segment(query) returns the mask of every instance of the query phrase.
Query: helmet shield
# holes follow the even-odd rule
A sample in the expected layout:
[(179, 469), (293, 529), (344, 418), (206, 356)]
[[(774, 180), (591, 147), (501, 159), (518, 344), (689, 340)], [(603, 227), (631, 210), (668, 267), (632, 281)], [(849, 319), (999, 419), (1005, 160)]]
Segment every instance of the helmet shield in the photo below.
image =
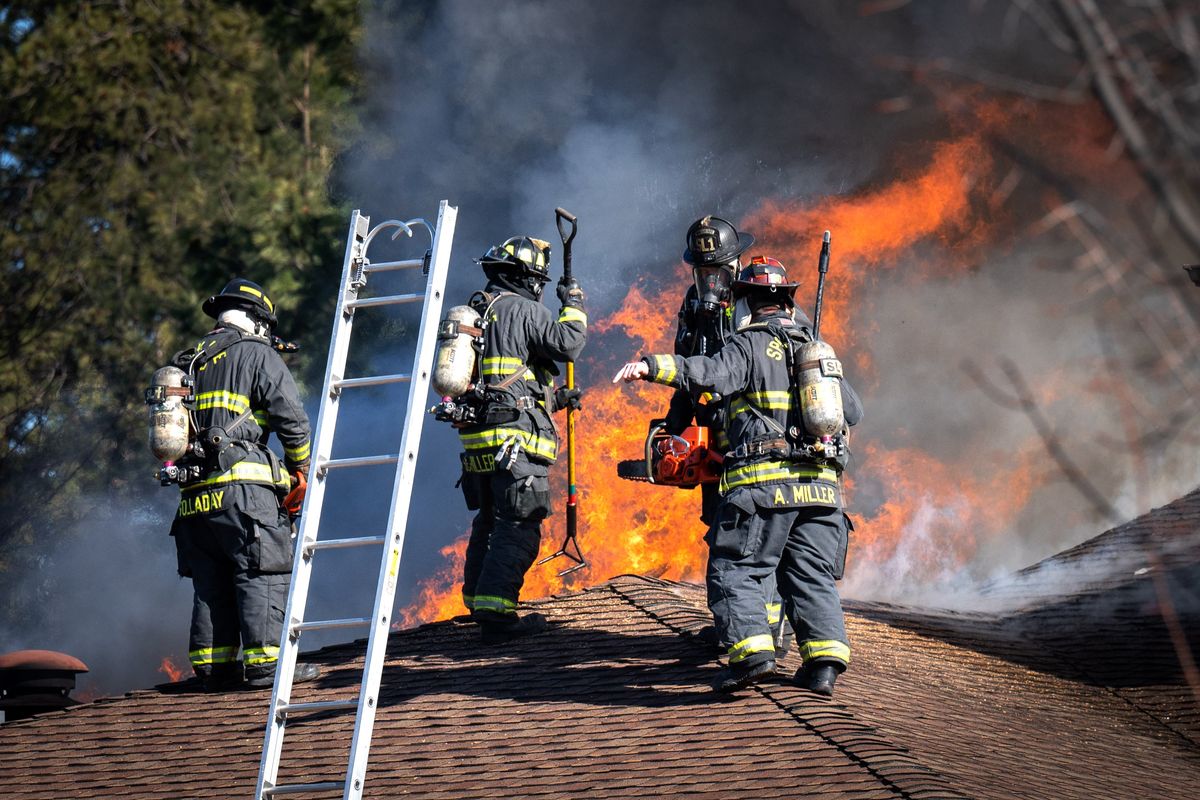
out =
[(686, 238), (687, 248), (682, 255), (684, 261), (695, 266), (705, 266), (719, 264), (730, 264), (754, 243), (754, 237), (747, 233), (739, 233), (732, 224), (723, 219), (709, 216), (696, 221), (689, 229)]
[[(750, 322), (748, 316), (759, 307), (767, 305), (776, 305), (789, 308), (794, 306), (794, 296), (799, 284), (789, 282), (785, 266), (773, 257), (756, 256), (740, 270), (732, 288), (732, 293), (735, 299), (735, 324), (739, 329)], [(747, 317), (746, 322), (741, 321), (743, 316)]]

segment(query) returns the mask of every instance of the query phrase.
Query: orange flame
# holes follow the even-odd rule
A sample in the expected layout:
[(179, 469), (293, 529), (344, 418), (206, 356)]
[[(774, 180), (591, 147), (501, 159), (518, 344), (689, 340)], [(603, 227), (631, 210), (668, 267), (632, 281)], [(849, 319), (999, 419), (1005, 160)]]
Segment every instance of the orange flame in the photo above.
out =
[(185, 671), (181, 668), (176, 666), (170, 657), (163, 657), (160, 664), (158, 671), (167, 676), (170, 682), (179, 682), (182, 678)]
[[(521, 597), (532, 598), (625, 573), (649, 574), (677, 580), (702, 580), (707, 552), (699, 519), (700, 492), (616, 479), (615, 462), (640, 456), (648, 421), (665, 413), (671, 391), (651, 384), (611, 385), (609, 378), (623, 361), (638, 354), (671, 352), (675, 312), (690, 272), (676, 284), (656, 286), (644, 278), (632, 287), (618, 312), (592, 326), (586, 360), (579, 365), (587, 391), (578, 421), (579, 537), (590, 567), (560, 579), (556, 571), (570, 564), (560, 559), (529, 572)], [(822, 229), (831, 229), (839, 279), (828, 286), (822, 335), (840, 349), (853, 344), (850, 309), (858, 291), (873, 279), (871, 269), (894, 267), (907, 249), (935, 237), (954, 268), (961, 268), (972, 245), (982, 242), (986, 228), (974, 194), (985, 196), (989, 165), (979, 139), (967, 138), (938, 145), (929, 163), (910, 178), (876, 189), (811, 205), (766, 203), (745, 221), (768, 252), (796, 269), (816, 259)], [(916, 450), (871, 454), (871, 467), (859, 477), (860, 484), (874, 483), (884, 500), (871, 517), (860, 520), (856, 540), (856, 563), (885, 563), (916, 526), (931, 527), (921, 508), (931, 508), (947, 522), (933, 525), (939, 537), (968, 527), (993, 525), (1023, 504), (1031, 488), (1007, 474), (965, 483), (955, 467), (938, 464)], [(466, 539), (442, 550), (453, 562), (421, 584), (419, 600), (402, 615), (407, 624), (463, 612), (457, 589)], [(544, 527), (542, 557), (557, 550), (563, 538), (563, 498)], [(960, 563), (973, 553), (976, 539), (952, 537), (947, 555)], [(933, 497), (923, 490), (931, 473), (945, 474), (951, 493)], [(553, 485), (565, 487), (565, 451), (552, 475)], [(940, 565), (915, 563), (909, 577), (928, 575)], [(1004, 512), (996, 510), (995, 492), (1004, 495)], [(859, 369), (870, 363), (868, 352), (859, 359)]]

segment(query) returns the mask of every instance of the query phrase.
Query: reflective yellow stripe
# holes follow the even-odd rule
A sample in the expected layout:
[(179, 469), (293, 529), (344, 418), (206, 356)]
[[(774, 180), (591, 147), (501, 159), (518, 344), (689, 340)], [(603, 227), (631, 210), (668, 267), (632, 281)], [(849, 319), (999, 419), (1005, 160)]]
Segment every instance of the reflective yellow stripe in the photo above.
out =
[(837, 472), (830, 468), (779, 461), (773, 461), (748, 465), (728, 470), (721, 476), (720, 491), (724, 493), (737, 487), (773, 482), (795, 480), (818, 480), (836, 484), (838, 480)]
[(747, 392), (732, 400), (730, 404), (730, 412), (733, 416), (749, 412), (748, 404), (752, 404), (760, 410), (790, 410), (792, 406), (792, 393), (788, 391), (763, 391), (759, 392)]
[(474, 596), (474, 604), (471, 610), (486, 610), (508, 614), (515, 614), (516, 602), (502, 597), (481, 595), (483, 596)]
[(196, 410), (203, 410), (218, 408), (224, 408), (239, 414), (249, 409), (250, 401), (246, 396), (226, 391), (212, 391), (198, 394), (196, 398)]
[(738, 663), (754, 653), (770, 651), (774, 653), (774, 641), (772, 636), (768, 634), (759, 634), (744, 639), (730, 647), (728, 651), (730, 664)]
[(653, 372), (650, 378), (653, 382), (665, 384), (670, 384), (674, 379), (676, 375), (676, 369), (674, 357), (670, 355), (653, 355), (651, 358), (652, 362)]
[(304, 444), (296, 448), (284, 448), (285, 454), (291, 461), (303, 461), (309, 458), (311, 450), (311, 442), (305, 440)]
[[(507, 378), (522, 367), (524, 363), (520, 358), (502, 356), (484, 358), (481, 365), (481, 375), (485, 378), (496, 377)], [(531, 370), (526, 369), (523, 379), (532, 380), (536, 377)]]
[(189, 660), (192, 665), (200, 666), (232, 662), (236, 661), (237, 646), (230, 647), (204, 648), (189, 651)]
[(526, 451), (545, 458), (554, 459), (557, 455), (557, 444), (554, 440), (545, 438), (532, 433), (513, 428), (500, 427), (472, 433), (460, 433), (460, 441), (466, 451), (472, 451), (498, 447), (511, 437), (517, 437)]
[(278, 660), (279, 651), (279, 647), (275, 646), (265, 646), (258, 648), (247, 648), (244, 652), (244, 662), (249, 665), (265, 663)]
[(264, 429), (267, 429), (269, 425), (269, 418), (266, 411), (255, 411), (251, 413), (253, 418), (258, 425)]
[(463, 603), (466, 608), (470, 610), (474, 608), (474, 604), (475, 598), (471, 595), (463, 594), (462, 597)]
[(847, 664), (850, 662), (850, 649), (847, 644), (836, 640), (813, 640), (800, 643), (800, 655), (805, 661), (816, 658), (835, 658)]
[(281, 473), (276, 483), (270, 465), (248, 462), (241, 462), (236, 464), (228, 471), (217, 476), (208, 478), (195, 483), (190, 483), (181, 489), (181, 493), (186, 495), (208, 487), (236, 482), (264, 483), (270, 485), (290, 486), (290, 477), (285, 473)]
[(769, 624), (774, 625), (780, 621), (782, 616), (782, 607), (781, 603), (768, 603), (766, 606), (767, 615)]
[(577, 308), (569, 306), (566, 306), (561, 309), (558, 322), (562, 323), (567, 322), (581, 322), (586, 328), (587, 320), (587, 316), (585, 312)]

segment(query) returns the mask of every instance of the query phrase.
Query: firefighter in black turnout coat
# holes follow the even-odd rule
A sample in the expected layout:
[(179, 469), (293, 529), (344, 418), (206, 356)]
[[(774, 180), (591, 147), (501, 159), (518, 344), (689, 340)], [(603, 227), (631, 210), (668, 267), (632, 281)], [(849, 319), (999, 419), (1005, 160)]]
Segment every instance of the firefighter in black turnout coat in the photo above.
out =
[(558, 435), (550, 414), (570, 403), (578, 407), (578, 391), (555, 390), (553, 380), (558, 371), (555, 362), (578, 359), (586, 340), (585, 296), (576, 281), (560, 282), (556, 291), (562, 305), (557, 318), (539, 301), (547, 279), (551, 249), (546, 241), (516, 236), (493, 247), (479, 261), (489, 281), (469, 302), (482, 319), (483, 343), (479, 358), (478, 382), (485, 388), (475, 424), (458, 425), (463, 452), (461, 485), (469, 509), (476, 510), (466, 554), (462, 591), (464, 603), (480, 626), (483, 643), (497, 644), (539, 632), (547, 626), (544, 617), (535, 613), (519, 616), (516, 609), (524, 577), (536, 557), (540, 542), (540, 523), (550, 513), (549, 468), (557, 459)]
[[(820, 694), (832, 694), (835, 678), (848, 664), (851, 656), (836, 584), (844, 567), (850, 524), (842, 509), (840, 475), (847, 457), (844, 435), (829, 457), (816, 457), (792, 431), (802, 430), (789, 362), (795, 342), (811, 341), (811, 322), (794, 304), (795, 283), (788, 283), (785, 268), (774, 259), (757, 257), (741, 271), (733, 287), (736, 334), (715, 357), (655, 355), (625, 365), (613, 381), (643, 379), (693, 391), (710, 391), (722, 394), (726, 430), (734, 447), (727, 455), (720, 487), (722, 500), (709, 535), (708, 600), (730, 663), (713, 686), (717, 691), (730, 692), (775, 673), (774, 641), (764, 605), (763, 582), (774, 574), (804, 660), (795, 681)], [(861, 403), (849, 383), (841, 381), (845, 423), (852, 426), (862, 419)]]
[[(244, 682), (251, 686), (269, 686), (273, 683), (293, 558), (291, 522), (281, 503), (297, 476), (307, 472), (310, 458), (310, 427), (293, 378), (269, 339), (276, 321), (274, 305), (259, 285), (237, 278), (203, 304), (203, 311), (219, 323), (192, 348), (175, 355), (174, 363), (194, 380), (193, 429), (203, 449), (203, 457), (188, 454), (184, 460), (198, 461), (194, 478), (182, 481), (180, 505), (172, 527), (178, 551), (180, 574), (193, 580), (194, 598), (189, 649), (191, 665), (208, 690), (234, 688)], [(266, 445), (270, 432), (276, 433), (284, 449), (283, 463)], [(311, 680), (318, 673), (313, 665), (300, 664), (295, 680)]]

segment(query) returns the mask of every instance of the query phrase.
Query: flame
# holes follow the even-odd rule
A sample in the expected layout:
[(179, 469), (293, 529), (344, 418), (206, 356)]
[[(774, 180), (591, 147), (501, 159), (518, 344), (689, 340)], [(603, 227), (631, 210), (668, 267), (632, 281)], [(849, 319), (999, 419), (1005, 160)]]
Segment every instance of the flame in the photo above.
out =
[(183, 677), (185, 671), (181, 668), (176, 666), (172, 659), (168, 656), (162, 658), (158, 671), (167, 676), (170, 682), (179, 682)]
[[(639, 456), (649, 420), (664, 415), (671, 394), (668, 388), (642, 383), (616, 387), (608, 381), (622, 362), (639, 354), (671, 352), (675, 312), (691, 273), (681, 268), (679, 280), (658, 285), (645, 275), (634, 284), (618, 312), (592, 325), (584, 361), (579, 364), (585, 409), (577, 416), (577, 482), (579, 486), (579, 538), (590, 567), (562, 578), (555, 572), (570, 564), (561, 559), (529, 571), (521, 597), (538, 597), (626, 572), (690, 581), (703, 579), (707, 550), (699, 517), (700, 492), (616, 479), (615, 462)], [(903, 180), (846, 197), (828, 199), (815, 204), (765, 202), (743, 224), (758, 237), (762, 249), (804, 276), (803, 266), (815, 261), (823, 229), (832, 229), (838, 277), (826, 290), (822, 334), (836, 346), (854, 352), (853, 306), (861, 311), (860, 290), (873, 279), (873, 270), (894, 268), (909, 249), (932, 238), (948, 256), (939, 259), (943, 269), (960, 270), (970, 263), (971, 248), (984, 241), (990, 166), (980, 138), (970, 137), (938, 144), (928, 163)], [(948, 538), (941, 559), (960, 564), (970, 556), (983, 532), (994, 529), (1025, 503), (1032, 485), (1017, 466), (971, 482), (963, 479), (960, 467), (939, 463), (916, 449), (871, 453), (870, 468), (857, 478), (861, 494), (868, 487), (881, 498), (872, 513), (859, 519), (855, 548), (856, 563), (885, 565), (900, 555), (905, 538), (917, 533)], [(452, 562), (421, 584), (418, 600), (402, 616), (408, 625), (464, 611), (457, 593), (466, 538), (442, 550)], [(542, 558), (558, 549), (564, 536), (565, 451), (551, 474), (559, 499), (554, 513), (543, 526)], [(944, 565), (907, 560), (907, 578), (927, 577)], [(868, 352), (857, 360), (860, 370), (871, 366)]]

